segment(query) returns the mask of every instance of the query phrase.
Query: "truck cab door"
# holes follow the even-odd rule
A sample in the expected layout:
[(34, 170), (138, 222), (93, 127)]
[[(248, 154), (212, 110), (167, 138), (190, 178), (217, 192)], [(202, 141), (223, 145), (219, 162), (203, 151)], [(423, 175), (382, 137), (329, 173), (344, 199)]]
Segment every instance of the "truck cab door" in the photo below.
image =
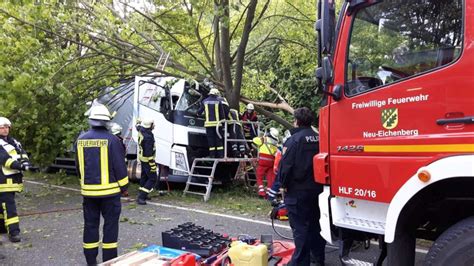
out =
[(440, 158), (458, 153), (473, 152), (472, 134), (474, 127), (470, 119), (474, 117), (474, 82), (472, 75), (474, 59), (473, 32), (472, 17), (463, 14), (465, 1), (434, 1), (417, 0), (407, 1), (402, 5), (398, 2), (388, 1), (360, 7), (344, 18), (334, 58), (334, 86), (343, 86), (343, 95), (339, 101), (331, 100), (329, 110), (331, 188), (333, 195), (389, 203), (400, 187), (421, 167)]
[[(170, 165), (170, 159), (171, 147), (174, 141), (173, 136), (173, 125), (168, 118), (172, 112), (172, 100), (169, 92), (165, 88), (165, 78), (158, 78), (152, 79), (149, 77), (136, 77), (135, 80), (134, 109), (134, 122), (138, 118), (150, 117), (154, 119), (155, 125), (153, 132), (155, 138), (156, 154), (155, 159), (157, 163), (164, 165)], [(136, 129), (134, 129), (134, 139), (137, 140), (137, 136)]]

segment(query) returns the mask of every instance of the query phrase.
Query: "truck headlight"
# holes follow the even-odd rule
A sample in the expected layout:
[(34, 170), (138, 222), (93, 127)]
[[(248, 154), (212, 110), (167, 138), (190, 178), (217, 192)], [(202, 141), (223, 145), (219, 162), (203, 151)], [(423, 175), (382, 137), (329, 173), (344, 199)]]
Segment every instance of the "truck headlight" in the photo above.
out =
[(185, 154), (176, 152), (175, 155), (175, 162), (176, 168), (187, 172), (188, 170), (186, 164)]

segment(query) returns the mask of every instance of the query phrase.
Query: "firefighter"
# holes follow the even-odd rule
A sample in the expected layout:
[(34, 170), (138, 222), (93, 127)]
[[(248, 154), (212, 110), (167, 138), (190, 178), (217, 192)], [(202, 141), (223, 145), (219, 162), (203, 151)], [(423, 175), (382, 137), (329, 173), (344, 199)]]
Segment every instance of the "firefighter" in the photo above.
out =
[[(203, 100), (202, 105), (198, 112), (199, 116), (205, 111), (205, 125), (209, 149), (209, 156), (212, 158), (220, 158), (224, 157), (224, 150), (222, 137), (223, 135), (222, 125), (217, 128), (215, 128), (219, 125), (219, 121), (225, 119), (229, 116), (228, 113), (228, 106), (227, 102), (224, 97), (219, 97), (219, 92), (217, 88), (212, 88), (209, 92), (209, 94), (207, 98)], [(217, 135), (217, 129), (220, 132)]]
[[(124, 153), (123, 147), (118, 138), (113, 135), (107, 130), (106, 126), (110, 118), (110, 114), (107, 108), (103, 105), (96, 105), (91, 108), (89, 115), (89, 123), (91, 127), (88, 131), (80, 135), (77, 140), (75, 145), (76, 151), (77, 169), (80, 176), (81, 184), (81, 193), (83, 197), (84, 233), (83, 234), (83, 248), (85, 257), (88, 265), (97, 265), (96, 259), (100, 243), (102, 243), (102, 257), (104, 262), (117, 257), (119, 222), (121, 208), (120, 195), (128, 196), (127, 188), (129, 180), (127, 174), (127, 170), (123, 155)], [(102, 242), (99, 235), (100, 216), (104, 217)]]
[[(252, 103), (248, 103), (246, 107), (246, 111), (241, 115), (241, 121), (246, 122), (258, 122), (258, 119), (257, 114), (254, 110), (254, 106)], [(258, 135), (256, 123), (245, 123), (243, 124), (244, 130), (244, 135), (247, 140), (252, 140)]]
[(277, 205), (279, 201), (278, 199), (281, 195), (280, 191), (281, 185), (278, 174), (278, 170), (280, 163), (282, 155), (282, 152), (285, 146), (285, 144), (288, 139), (291, 135), (299, 130), (299, 128), (293, 128), (288, 131), (287, 129), (285, 132), (285, 137), (283, 138), (282, 145), (278, 146), (277, 152), (275, 154), (275, 158), (273, 167), (273, 171), (275, 175), (275, 179), (272, 186), (271, 187), (267, 189), (266, 194), (267, 192), (267, 198), (271, 203), (272, 207)]
[(21, 240), (20, 236), (19, 219), (17, 212), (15, 198), (15, 192), (22, 192), (23, 188), (22, 178), (23, 176), (22, 171), (32, 170), (32, 166), (29, 162), (28, 156), (21, 146), (20, 142), (9, 136), (11, 125), (10, 120), (5, 117), (0, 117), (0, 165), (1, 163), (0, 179), (0, 233), (8, 233), (8, 237), (11, 242), (20, 242)]
[(126, 154), (126, 148), (123, 137), (121, 135), (122, 131), (122, 127), (117, 123), (111, 123), (110, 128), (110, 132), (117, 137), (118, 137), (123, 146), (125, 154)]
[(233, 123), (228, 126), (228, 130), (230, 134), (229, 134), (231, 139), (239, 140), (241, 141), (233, 141), (232, 144), (232, 152), (234, 157), (242, 157), (245, 153), (246, 149), (246, 145), (245, 140), (243, 134), (243, 129), (239, 119), (239, 115), (238, 111), (234, 109), (230, 109), (229, 114), (229, 120), (234, 121)]
[(272, 187), (275, 177), (273, 169), (274, 161), (277, 150), (279, 133), (278, 129), (274, 128), (270, 128), (269, 133), (262, 137), (257, 137), (253, 139), (253, 143), (257, 145), (259, 153), (258, 154), (258, 164), (256, 174), (258, 190), (258, 195), (263, 198), (266, 196), (265, 187), (264, 189), (263, 180), (265, 176), (266, 178), (268, 187)]
[(314, 117), (309, 108), (303, 107), (295, 110), (294, 114), (295, 124), (300, 130), (292, 135), (287, 141), (284, 148), (279, 170), (279, 175), (282, 186), (286, 191), (284, 202), (287, 207), (288, 211), (290, 225), (292, 229), (295, 245), (295, 250), (289, 265), (310, 265), (310, 253), (312, 253), (317, 263), (324, 266), (325, 254), (325, 241), (320, 235), (318, 199), (318, 195), (322, 192), (322, 185), (315, 183), (313, 176), (313, 156), (317, 154), (319, 150), (319, 136), (311, 127)]
[(141, 165), (141, 174), (139, 192), (137, 199), (137, 203), (140, 205), (146, 205), (146, 199), (151, 199), (147, 196), (157, 187), (159, 183), (157, 172), (157, 166), (155, 160), (156, 153), (155, 142), (154, 136), (152, 131), (154, 128), (154, 123), (153, 119), (147, 118), (137, 124), (138, 135), (139, 153), (139, 158)]

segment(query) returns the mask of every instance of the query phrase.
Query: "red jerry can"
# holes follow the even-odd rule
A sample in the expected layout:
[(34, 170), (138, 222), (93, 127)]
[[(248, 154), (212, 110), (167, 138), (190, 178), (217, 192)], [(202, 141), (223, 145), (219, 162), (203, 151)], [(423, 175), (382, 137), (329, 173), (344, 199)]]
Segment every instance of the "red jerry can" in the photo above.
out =
[(171, 261), (171, 266), (196, 266), (196, 260), (195, 255), (194, 255), (190, 253), (185, 253), (187, 254), (183, 254), (175, 259)]

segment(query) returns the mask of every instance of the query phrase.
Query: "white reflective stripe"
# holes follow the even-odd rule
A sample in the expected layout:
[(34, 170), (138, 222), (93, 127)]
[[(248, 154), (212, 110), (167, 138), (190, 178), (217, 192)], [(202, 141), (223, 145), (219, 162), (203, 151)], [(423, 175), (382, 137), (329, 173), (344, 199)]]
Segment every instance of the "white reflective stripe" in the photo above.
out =
[(149, 190), (143, 187), (141, 187), (138, 189), (147, 193), (151, 193), (153, 190), (154, 189)]

